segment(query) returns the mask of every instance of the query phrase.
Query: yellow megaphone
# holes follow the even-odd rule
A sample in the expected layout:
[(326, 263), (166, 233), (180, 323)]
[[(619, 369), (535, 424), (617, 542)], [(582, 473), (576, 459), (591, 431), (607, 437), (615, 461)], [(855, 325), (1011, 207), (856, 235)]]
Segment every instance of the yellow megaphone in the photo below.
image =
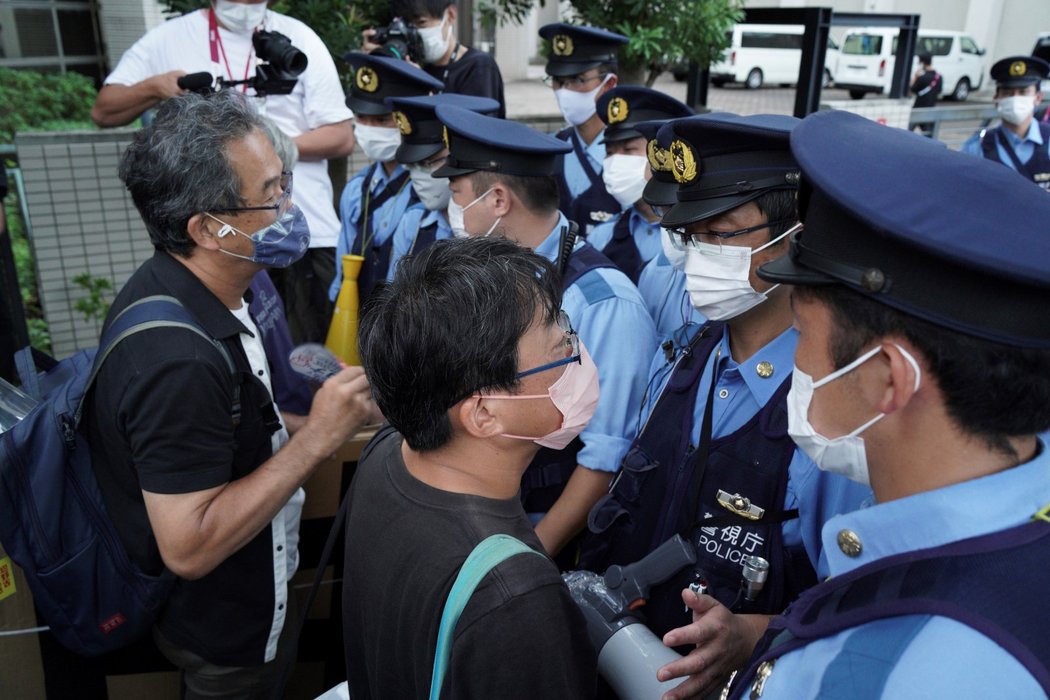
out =
[(358, 277), (365, 257), (358, 255), (343, 255), (341, 260), (343, 275), (341, 286), (336, 302), (333, 316), (324, 345), (347, 365), (361, 365), (358, 349), (359, 300)]

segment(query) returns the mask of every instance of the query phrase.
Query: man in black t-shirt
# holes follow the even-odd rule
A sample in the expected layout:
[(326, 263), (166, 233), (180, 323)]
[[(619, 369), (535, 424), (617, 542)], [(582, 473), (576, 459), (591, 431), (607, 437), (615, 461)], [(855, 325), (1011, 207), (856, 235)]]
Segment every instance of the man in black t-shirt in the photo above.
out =
[[(503, 80), (496, 62), (488, 53), (459, 43), (456, 28), (458, 13), (456, 4), (450, 0), (392, 0), (391, 9), (394, 16), (400, 17), (420, 31), (424, 53), (421, 67), (444, 84), (444, 92), (492, 98), (500, 103), (498, 118), (506, 118)], [(363, 50), (367, 52), (379, 46), (368, 42), (373, 30), (366, 30)]]
[[(912, 108), (923, 108), (934, 107), (942, 89), (942, 77), (932, 68), (932, 54), (925, 53), (918, 56), (920, 66), (913, 77), (913, 81), (910, 87), (911, 92), (917, 95)], [(933, 124), (929, 122), (916, 124), (926, 136), (931, 136)]]
[[(377, 402), (392, 426), (379, 432), (362, 457), (352, 486), (346, 534), (343, 604), (346, 668), (352, 697), (401, 700), (428, 697), (441, 617), (450, 591), (464, 561), (478, 543), (495, 534), (508, 534), (540, 553), (543, 549), (518, 499), (520, 479), (541, 445), (574, 439), (590, 418), (598, 396), (597, 371), (561, 309), (560, 279), (546, 259), (501, 237), (443, 240), (402, 259), (392, 282), (376, 291), (361, 320), (361, 356)], [(451, 655), (440, 693), (446, 698), (581, 698), (595, 695), (595, 658), (582, 617), (550, 558), (523, 552), (504, 561), (487, 573), (469, 599), (451, 635)]]
[(153, 328), (130, 336), (115, 347), (100, 370), (86, 405), (84, 427), (103, 500), (129, 557), (147, 574), (173, 573), (176, 580), (153, 633), (160, 651), (181, 670), (186, 698), (220, 697), (267, 698), (274, 681), (277, 655), (286, 642), (288, 582), (297, 565), (298, 520), (303, 501), (300, 487), (319, 464), (364, 423), (371, 407), (367, 383), (359, 366), (347, 368), (327, 381), (315, 395), (308, 418), (290, 439), (274, 405), (266, 354), (244, 297), (254, 276), (264, 268), (287, 266), (303, 255), (310, 239), (301, 212), (291, 201), (291, 176), (283, 167), (257, 113), (233, 90), (205, 97), (191, 94), (166, 100), (152, 124), (134, 135), (118, 171), (139, 211), (156, 253), (135, 271), (115, 299), (103, 329), (125, 310), (151, 296), (175, 297), (196, 320), (202, 333), (174, 327)]

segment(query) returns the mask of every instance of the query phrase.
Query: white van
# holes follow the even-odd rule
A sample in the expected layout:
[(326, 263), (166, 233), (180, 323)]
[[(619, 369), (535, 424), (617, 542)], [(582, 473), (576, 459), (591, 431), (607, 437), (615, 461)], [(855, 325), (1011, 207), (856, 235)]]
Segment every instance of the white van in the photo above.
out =
[[(894, 68), (899, 30), (891, 28), (871, 27), (852, 30), (846, 33), (841, 44), (839, 62), (833, 76), (836, 87), (848, 90), (852, 98), (859, 99), (868, 93), (888, 94)], [(979, 47), (973, 38), (960, 32), (945, 30), (919, 29), (916, 44), (916, 55), (908, 72), (908, 82), (918, 67), (917, 54), (930, 53), (933, 59), (933, 67), (942, 77), (942, 97), (960, 101), (967, 99), (971, 91), (981, 88), (986, 68), (985, 51)]]
[[(727, 37), (730, 45), (721, 61), (712, 64), (709, 70), (711, 83), (717, 87), (730, 83), (743, 83), (748, 89), (756, 89), (765, 84), (797, 84), (800, 67), (804, 26), (800, 25), (777, 25), (737, 24)], [(833, 74), (830, 66), (835, 45), (829, 38), (829, 49), (826, 61), (824, 85), (829, 83)]]

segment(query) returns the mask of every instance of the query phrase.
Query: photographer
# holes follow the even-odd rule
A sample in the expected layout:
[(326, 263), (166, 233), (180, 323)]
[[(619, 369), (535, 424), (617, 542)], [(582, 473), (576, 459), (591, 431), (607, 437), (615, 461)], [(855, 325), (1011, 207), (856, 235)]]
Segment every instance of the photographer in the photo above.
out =
[[(445, 84), (445, 92), (493, 98), (500, 103), (498, 118), (506, 117), (503, 81), (497, 65), (489, 54), (462, 44), (458, 41), (456, 26), (458, 14), (456, 5), (448, 0), (392, 0), (391, 11), (395, 17), (405, 18), (409, 31), (416, 30), (421, 48), (421, 56), (408, 56), (411, 61), (421, 64), (424, 70)], [(375, 42), (376, 34), (383, 38), (384, 30), (365, 30), (363, 51), (368, 52), (382, 48), (384, 44)]]
[(178, 78), (189, 73), (206, 72), (227, 81), (243, 81), (254, 77), (258, 51), (251, 39), (259, 28), (287, 36), (294, 48), (306, 55), (308, 62), (290, 94), (259, 97), (254, 89), (244, 84), (233, 88), (253, 98), (248, 101), (294, 140), (300, 159), (294, 170), (296, 186), (295, 199), (307, 217), (311, 234), (310, 249), (301, 261), (274, 279), (286, 302), (293, 337), (297, 342), (323, 340), (332, 311), (326, 292), (334, 274), (334, 248), (340, 225), (332, 205), (333, 195), (326, 159), (348, 155), (354, 147), (351, 113), (344, 103), (342, 87), (329, 52), (315, 32), (298, 20), (267, 10), (265, 2), (238, 2), (215, 0), (213, 5), (165, 22), (147, 33), (125, 52), (115, 70), (106, 78), (92, 111), (92, 118), (102, 128), (125, 125), (162, 101), (186, 91), (178, 87)]

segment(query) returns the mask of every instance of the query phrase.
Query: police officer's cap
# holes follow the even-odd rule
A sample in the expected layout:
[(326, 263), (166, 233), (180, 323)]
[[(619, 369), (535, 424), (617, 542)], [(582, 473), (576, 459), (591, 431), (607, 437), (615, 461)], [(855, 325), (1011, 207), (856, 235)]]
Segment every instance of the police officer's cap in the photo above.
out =
[(952, 151), (936, 141), (899, 129), (886, 127), (847, 112), (831, 111), (812, 114), (791, 134), (791, 146), (803, 171), (798, 201), (804, 230), (791, 241), (790, 254), (759, 268), (759, 275), (769, 281), (800, 285), (842, 284), (892, 308), (959, 332), (1015, 346), (1050, 347), (1050, 239), (1046, 229), (1050, 216), (1050, 198), (1044, 190), (997, 163)]
[(675, 98), (653, 89), (636, 86), (617, 86), (603, 94), (596, 102), (597, 113), (606, 125), (603, 135), (604, 143), (610, 143), (632, 139), (643, 135), (634, 126), (640, 122), (651, 120), (664, 120), (690, 116), (694, 114), (693, 110)]
[(568, 142), (537, 131), (521, 123), (482, 115), (453, 105), (439, 104), (436, 108), (436, 115), (445, 127), (446, 145), (451, 152), (445, 164), (433, 174), (438, 177), (453, 177), (481, 170), (523, 176), (552, 176), (559, 170), (560, 156), (572, 149)]
[(1050, 76), (1050, 64), (1039, 58), (1032, 56), (1012, 56), (997, 61), (991, 68), (991, 75), (999, 88), (1023, 88), (1029, 85), (1039, 85), (1040, 81)]
[[(678, 184), (673, 175), (668, 148), (673, 137), (673, 132), (669, 126), (672, 120), (666, 119), (638, 122), (634, 127), (647, 141), (646, 152), (652, 175), (643, 192), (643, 198), (648, 204), (663, 207), (669, 207), (676, 203)], [(712, 112), (686, 118), (706, 118), (731, 115), (724, 112)]]
[(766, 192), (785, 189), (796, 189), (798, 182), (798, 166), (790, 151), (789, 140), (790, 132), (801, 120), (785, 115), (761, 115), (741, 116), (720, 114), (676, 120), (670, 123), (671, 134), (668, 149), (673, 175), (678, 185), (675, 204), (664, 216), (662, 224), (667, 227), (681, 226), (722, 214), (757, 198)]
[(552, 76), (563, 77), (578, 75), (603, 64), (617, 64), (618, 49), (629, 41), (628, 37), (602, 29), (559, 23), (544, 25), (539, 31), (540, 36), (550, 42), (546, 73)]
[(443, 126), (435, 114), (436, 107), (443, 104), (456, 106), (479, 113), (492, 114), (499, 110), (500, 103), (494, 99), (450, 93), (417, 97), (395, 97), (387, 98), (386, 102), (393, 111), (393, 117), (401, 133), (401, 144), (396, 153), (396, 161), (406, 164), (417, 163), (434, 155), (444, 148), (443, 135)]
[(352, 68), (352, 84), (346, 99), (347, 106), (356, 113), (364, 115), (382, 115), (389, 114), (391, 109), (384, 100), (389, 97), (420, 96), (444, 89), (443, 83), (419, 68), (404, 61), (388, 57), (371, 55), (359, 52), (351, 52), (344, 55), (344, 59)]

